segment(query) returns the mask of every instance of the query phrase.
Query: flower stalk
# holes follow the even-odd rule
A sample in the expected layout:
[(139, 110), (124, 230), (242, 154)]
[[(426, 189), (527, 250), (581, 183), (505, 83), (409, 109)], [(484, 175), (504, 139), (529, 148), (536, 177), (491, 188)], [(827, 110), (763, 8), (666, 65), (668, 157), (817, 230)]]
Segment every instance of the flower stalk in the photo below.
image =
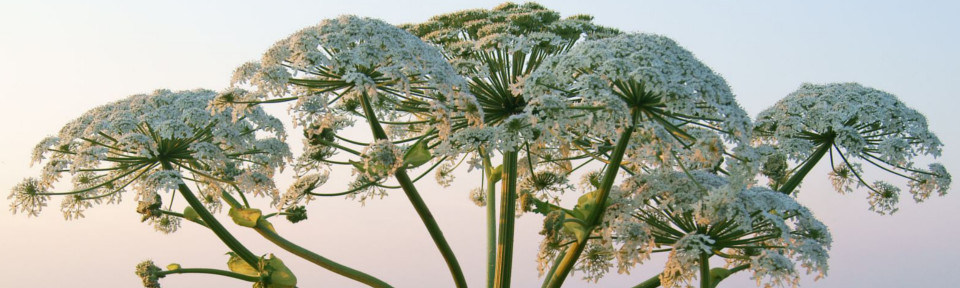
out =
[(170, 274), (207, 274), (218, 275), (232, 278), (249, 282), (256, 282), (260, 280), (260, 278), (255, 276), (246, 275), (229, 271), (207, 268), (177, 268), (179, 269), (165, 271), (161, 271), (156, 274), (160, 277), (163, 277)]
[[(408, 175), (404, 166), (395, 170), (395, 177), (409, 200), (418, 214), (435, 244), (446, 262), (457, 288), (467, 287), (465, 278), (455, 255), (446, 240), (439, 226)], [(359, 97), (365, 117), (369, 124), (375, 140), (390, 140), (378, 120), (371, 104), (369, 100), (369, 96), (365, 92)]]
[(596, 207), (588, 217), (583, 228), (588, 232), (584, 233), (577, 237), (577, 241), (570, 244), (556, 268), (552, 277), (546, 279), (547, 283), (546, 287), (553, 288), (557, 288), (561, 286), (585, 248), (589, 237), (594, 228), (600, 224), (607, 198), (620, 168), (620, 164), (622, 160), (627, 147), (630, 141), (630, 137), (636, 126), (629, 126), (622, 132), (612, 153), (607, 166), (603, 172), (602, 181), (598, 190), (599, 194), (596, 199)]
[[(293, 254), (332, 272), (375, 288), (388, 288), (392, 286), (381, 280), (365, 273), (343, 265), (313, 252), (294, 243), (281, 236), (275, 232), (270, 224), (265, 219), (261, 218), (252, 228), (262, 236), (279, 247)], [(223, 193), (222, 197), (232, 208), (237, 209), (244, 208), (241, 204), (228, 193)]]
[(833, 141), (831, 140), (821, 144), (809, 158), (805, 162), (778, 190), (779, 191), (785, 194), (791, 194), (813, 168), (822, 158), (827, 152), (829, 152)]
[[(201, 202), (184, 183), (179, 183), (178, 188), (179, 192), (188, 203), (197, 213), (211, 231), (235, 253), (248, 264), (253, 267), (257, 266), (259, 262), (259, 258), (248, 249), (233, 236), (206, 208)], [(174, 170), (174, 168), (168, 161), (160, 161), (164, 170)]]

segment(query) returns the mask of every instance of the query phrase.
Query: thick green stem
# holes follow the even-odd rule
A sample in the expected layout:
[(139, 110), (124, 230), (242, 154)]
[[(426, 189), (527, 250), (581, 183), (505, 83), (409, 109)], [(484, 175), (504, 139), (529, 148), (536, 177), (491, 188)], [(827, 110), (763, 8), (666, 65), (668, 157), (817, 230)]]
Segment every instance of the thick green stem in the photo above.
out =
[(162, 271), (158, 273), (158, 276), (163, 277), (170, 274), (210, 274), (224, 276), (241, 280), (249, 282), (256, 282), (260, 280), (260, 278), (255, 276), (251, 276), (228, 271), (215, 269), (205, 268), (182, 268), (174, 270)]
[(829, 152), (833, 141), (828, 141), (821, 144), (821, 146), (811, 154), (804, 165), (798, 170), (780, 187), (779, 191), (785, 194), (791, 194), (802, 181), (805, 177), (827, 152)]
[[(259, 258), (239, 242), (206, 208), (202, 203), (184, 183), (180, 183), (177, 188), (188, 203), (197, 213), (211, 231), (235, 253), (248, 264), (252, 267), (258, 267)], [(161, 164), (164, 170), (174, 170), (174, 167), (168, 162), (162, 160)]]
[(495, 278), (497, 248), (496, 213), (496, 180), (493, 174), (494, 168), (486, 151), (481, 150), (484, 169), (486, 176), (485, 183), (486, 211), (487, 221), (486, 225), (487, 235), (487, 288), (494, 288)]
[(580, 234), (576, 242), (569, 245), (563, 258), (556, 269), (553, 277), (546, 279), (549, 288), (557, 288), (561, 286), (585, 248), (589, 237), (595, 227), (600, 224), (608, 196), (620, 168), (621, 163), (632, 134), (635, 128), (633, 125), (625, 129), (618, 140), (609, 160), (608, 164), (603, 173), (601, 182), (597, 192), (596, 202), (596, 207), (587, 218), (583, 226), (585, 233)]
[[(392, 286), (377, 278), (362, 272), (343, 265), (324, 257), (287, 240), (275, 232), (265, 219), (260, 218), (263, 221), (257, 221), (257, 225), (253, 228), (262, 236), (279, 247), (287, 251), (321, 267), (335, 273), (362, 283), (372, 287), (387, 288)], [(242, 208), (237, 200), (227, 193), (223, 193), (223, 197), (230, 206), (236, 209)]]
[(511, 274), (512, 270), (512, 257), (514, 237), (514, 227), (516, 208), (516, 199), (518, 154), (517, 149), (504, 153), (502, 174), (501, 197), (499, 221), (499, 229), (497, 247), (496, 259), (495, 288), (506, 288), (510, 287)]
[[(446, 263), (455, 283), (458, 288), (467, 287), (466, 282), (462, 271), (454, 253), (445, 239), (435, 219), (432, 215), (427, 206), (419, 194), (411, 179), (406, 172), (406, 169), (401, 167), (396, 170), (395, 177), (409, 200), (418, 214), (435, 244), (440, 252)], [(361, 105), (374, 137), (377, 140), (390, 140), (380, 124), (365, 92), (360, 98)]]
[(710, 269), (709, 260), (710, 255), (705, 253), (701, 252), (699, 258), (700, 282), (700, 288), (712, 288), (711, 281)]

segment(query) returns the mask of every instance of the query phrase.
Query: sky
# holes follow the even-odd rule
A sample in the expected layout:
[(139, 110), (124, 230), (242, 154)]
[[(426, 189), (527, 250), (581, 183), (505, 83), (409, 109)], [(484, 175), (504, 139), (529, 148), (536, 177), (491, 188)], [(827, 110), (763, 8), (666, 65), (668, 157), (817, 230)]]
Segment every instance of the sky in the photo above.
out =
[[(344, 14), (367, 16), (398, 24), (424, 21), (433, 15), (471, 8), (492, 8), (498, 1), (273, 1), (266, 3), (251, 1), (0, 1), (0, 120), (3, 138), (0, 142), (0, 188), (8, 189), (26, 177), (38, 175), (38, 168), (30, 166), (30, 152), (36, 143), (88, 109), (132, 95), (160, 89), (225, 89), (235, 66), (258, 57), (275, 42), (304, 27)], [(956, 112), (957, 80), (960, 76), (960, 18), (954, 17), (960, 3), (944, 1), (716, 1), (679, 4), (674, 1), (541, 1), (563, 15), (592, 14), (597, 23), (626, 31), (657, 33), (673, 38), (728, 81), (742, 106), (753, 116), (805, 83), (856, 82), (897, 95), (908, 106), (926, 114), (931, 129), (945, 144), (940, 159), (949, 171), (958, 175), (960, 128), (951, 117)], [(132, 197), (121, 204), (91, 208), (82, 220), (64, 221), (54, 200), (39, 218), (0, 211), (0, 287), (138, 287), (134, 265), (150, 258), (160, 265), (176, 262), (186, 267), (225, 267), (226, 249), (212, 234), (186, 222), (179, 232), (166, 236), (139, 222)], [(799, 200), (829, 226), (834, 237), (828, 278), (804, 277), (804, 287), (949, 287), (960, 270), (956, 241), (960, 236), (960, 197), (954, 187), (946, 197), (934, 197), (919, 205), (904, 197), (896, 214), (883, 217), (867, 210), (866, 192), (837, 195), (826, 179), (827, 165), (818, 165), (801, 189)], [(311, 202), (309, 220), (298, 224), (276, 223), (281, 234), (325, 256), (367, 272), (399, 287), (451, 287), (447, 270), (410, 205), (398, 190), (384, 199), (369, 201), (364, 207), (352, 200), (332, 198)], [(484, 211), (467, 200), (468, 191), (479, 183), (479, 175), (462, 175), (454, 186), (445, 189), (425, 180), (420, 190), (454, 249), (472, 287), (484, 285)], [(250, 230), (230, 228), (257, 253), (276, 253), (296, 272), (301, 287), (362, 287), (275, 248)], [(538, 286), (535, 258), (542, 218), (526, 214), (517, 221), (514, 287)], [(598, 283), (583, 282), (574, 274), (566, 287), (629, 287), (659, 272), (665, 259), (656, 257), (626, 276), (612, 273)], [(201, 275), (174, 275), (161, 280), (164, 287), (191, 287), (205, 284), (226, 287), (246, 287), (247, 283)], [(722, 283), (721, 287), (751, 287), (757, 284), (742, 272)], [(871, 180), (890, 177), (872, 170)], [(280, 118), (286, 117), (283, 108), (274, 110)], [(7, 208), (10, 201), (0, 196), (0, 204)], [(291, 180), (278, 179), (282, 189)]]

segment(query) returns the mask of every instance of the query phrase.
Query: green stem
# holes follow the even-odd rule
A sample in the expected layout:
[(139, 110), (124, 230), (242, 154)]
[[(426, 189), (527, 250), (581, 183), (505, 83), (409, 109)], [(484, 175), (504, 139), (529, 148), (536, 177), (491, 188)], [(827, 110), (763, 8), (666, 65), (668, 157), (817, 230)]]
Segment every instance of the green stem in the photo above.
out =
[(584, 227), (586, 233), (582, 233), (578, 239), (568, 247), (564, 256), (557, 267), (553, 277), (546, 279), (549, 288), (557, 288), (561, 286), (585, 248), (589, 237), (595, 227), (600, 223), (606, 203), (605, 203), (620, 168), (620, 164), (630, 141), (630, 137), (635, 128), (633, 125), (625, 129), (618, 140), (616, 146), (609, 159), (609, 163), (605, 169), (602, 176), (602, 181), (598, 190), (596, 207), (586, 219)]
[(159, 278), (171, 274), (210, 274), (224, 276), (241, 280), (249, 282), (256, 282), (260, 280), (260, 278), (255, 276), (251, 276), (223, 270), (206, 268), (182, 268), (174, 270), (162, 271), (158, 273)]
[(806, 176), (825, 154), (830, 151), (832, 141), (828, 141), (821, 144), (807, 160), (805, 164), (798, 170), (780, 187), (779, 191), (785, 194), (790, 194), (802, 181)]
[(516, 200), (518, 153), (516, 147), (514, 150), (504, 153), (502, 175), (500, 212), (499, 219), (499, 228), (496, 259), (495, 288), (506, 288), (510, 287), (510, 283), (512, 268), (512, 257), (514, 237), (514, 225), (516, 209)]
[[(719, 282), (727, 278), (731, 275), (738, 272), (749, 268), (750, 264), (743, 264), (730, 269), (727, 269), (719, 267), (710, 269), (711, 284), (711, 288), (714, 288), (718, 286)], [(634, 288), (655, 288), (661, 286), (660, 277), (661, 274), (658, 274), (644, 281), (633, 287)]]
[[(258, 267), (259, 258), (239, 242), (206, 208), (202, 203), (184, 183), (180, 183), (177, 188), (190, 206), (194, 209), (210, 230), (235, 253), (248, 264), (252, 267)], [(174, 170), (174, 168), (169, 162), (161, 161), (162, 169), (169, 170)]]
[(493, 173), (494, 168), (486, 151), (481, 147), (482, 159), (486, 176), (485, 182), (486, 211), (487, 221), (486, 225), (487, 235), (487, 288), (494, 288), (495, 278), (497, 248), (496, 213), (496, 182)]
[(729, 269), (721, 268), (720, 267), (711, 269), (710, 273), (712, 284), (711, 288), (716, 288), (721, 281), (727, 278), (731, 275), (738, 272), (749, 268), (750, 264), (744, 264)]
[(396, 177), (402, 189), (415, 209), (443, 257), (458, 288), (467, 287), (467, 285), (462, 271), (454, 253), (443, 235), (442, 231), (407, 174), (405, 168), (401, 168), (396, 171)]
[[(253, 227), (261, 236), (283, 249), (323, 268), (340, 275), (367, 285), (371, 287), (393, 287), (377, 278), (362, 272), (343, 265), (324, 257), (298, 245), (284, 238), (275, 232), (271, 224), (262, 217), (261, 221), (257, 221), (257, 225)], [(222, 197), (228, 204), (236, 210), (242, 208), (237, 200), (227, 193), (223, 193)]]
[(712, 288), (710, 271), (709, 260), (710, 255), (705, 253), (701, 252), (699, 258), (700, 282), (700, 288)]
[[(427, 206), (419, 194), (410, 177), (406, 174), (406, 169), (401, 167), (396, 170), (395, 177), (409, 200), (418, 214), (445, 261), (457, 287), (462, 288), (467, 286), (463, 273), (457, 260), (453, 252), (442, 233), (435, 219), (432, 215)], [(377, 140), (390, 140), (378, 120), (366, 93), (364, 92), (359, 98), (366, 117), (368, 121), (374, 137)]]
[(660, 286), (661, 284), (660, 277), (662, 273), (658, 273), (658, 274), (642, 282), (637, 285), (633, 286), (633, 288), (655, 288)]
[[(551, 279), (555, 273), (558, 266), (560, 266), (559, 264), (562, 260), (564, 255), (559, 253), (553, 258), (556, 258), (552, 261), (552, 265), (551, 265), (549, 270), (544, 279)], [(550, 283), (545, 281), (546, 282), (542, 283), (541, 288), (547, 287), (546, 286)]]

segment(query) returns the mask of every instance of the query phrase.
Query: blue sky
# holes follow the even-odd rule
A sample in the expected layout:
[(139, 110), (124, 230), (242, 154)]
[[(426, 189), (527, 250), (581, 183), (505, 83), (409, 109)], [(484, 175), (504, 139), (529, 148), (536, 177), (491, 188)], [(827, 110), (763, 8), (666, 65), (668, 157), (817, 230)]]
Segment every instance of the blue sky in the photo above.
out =
[[(0, 113), (5, 139), (0, 142), (0, 187), (9, 187), (38, 170), (29, 166), (29, 154), (34, 144), (89, 108), (124, 97), (157, 89), (225, 88), (234, 67), (260, 56), (270, 45), (301, 28), (344, 13), (379, 18), (394, 24), (423, 21), (436, 14), (471, 8), (492, 8), (497, 1), (276, 1), (269, 3), (242, 1), (196, 3), (192, 1), (5, 1), (0, 2)], [(804, 83), (855, 82), (895, 94), (907, 105), (927, 115), (931, 128), (945, 144), (941, 161), (952, 173), (958, 174), (960, 130), (954, 119), (960, 64), (958, 2), (910, 1), (761, 1), (682, 3), (671, 1), (541, 1), (546, 6), (567, 15), (592, 14), (598, 23), (628, 31), (649, 32), (670, 36), (726, 78), (744, 108), (753, 116)], [(147, 257), (161, 263), (177, 262), (187, 266), (223, 267), (225, 249), (213, 236), (193, 226), (172, 235), (162, 235), (139, 223), (131, 198), (122, 204), (93, 208), (84, 220), (64, 222), (54, 201), (41, 217), (32, 218), (0, 212), (0, 252), (8, 258), (0, 263), (0, 287), (22, 286), (57, 287), (82, 282), (84, 286), (117, 287), (138, 285), (133, 266)], [(800, 200), (830, 226), (835, 238), (829, 276), (817, 282), (804, 278), (804, 287), (856, 287), (950, 286), (960, 269), (955, 241), (960, 236), (959, 203), (956, 187), (946, 196), (918, 205), (906, 198), (895, 216), (880, 216), (868, 211), (864, 192), (837, 196), (826, 180), (826, 167), (821, 164), (801, 190)], [(361, 208), (358, 203), (341, 199), (318, 201), (309, 221), (298, 225), (278, 225), (278, 229), (321, 254), (361, 268), (399, 287), (444, 287), (449, 284), (444, 266), (406, 200), (397, 193)], [(460, 259), (470, 282), (477, 287), (483, 280), (483, 212), (465, 198), (475, 179), (461, 176), (457, 185), (447, 189), (429, 186), (423, 192)], [(514, 286), (525, 287), (537, 284), (535, 259), (540, 217), (527, 215), (519, 219)], [(571, 282), (568, 287), (630, 287), (662, 269), (663, 258), (655, 258), (629, 275), (612, 275), (598, 284)], [(355, 287), (353, 283), (285, 256), (305, 286)], [(247, 285), (203, 276), (174, 276), (163, 280), (166, 287), (192, 286), (196, 283)], [(723, 283), (728, 287), (750, 287), (755, 284), (745, 273)], [(257, 251), (273, 252), (268, 243), (252, 241)], [(239, 229), (240, 237), (260, 239)]]

